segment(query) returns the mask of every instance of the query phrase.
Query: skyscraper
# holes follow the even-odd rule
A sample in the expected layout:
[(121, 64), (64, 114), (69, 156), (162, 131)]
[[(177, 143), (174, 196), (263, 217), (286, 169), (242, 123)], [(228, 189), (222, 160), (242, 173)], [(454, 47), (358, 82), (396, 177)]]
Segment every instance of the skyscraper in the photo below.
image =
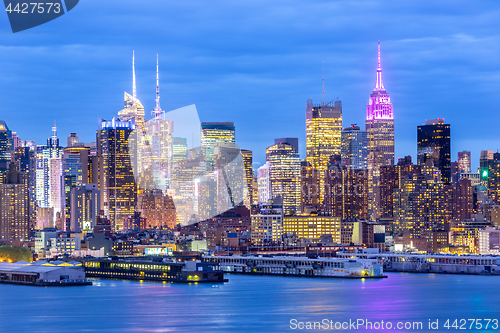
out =
[(458, 171), (461, 175), (461, 173), (466, 173), (471, 172), (471, 152), (469, 151), (461, 151), (463, 152), (458, 152)]
[(341, 150), (342, 164), (346, 166), (349, 169), (367, 169), (368, 145), (368, 139), (366, 131), (361, 131), (359, 127), (351, 124), (351, 127), (344, 128), (341, 135)]
[(188, 147), (187, 140), (186, 138), (174, 137), (173, 140), (173, 154), (172, 163), (174, 164), (182, 161), (188, 158)]
[(253, 202), (253, 189), (252, 185), (254, 173), (252, 163), (253, 158), (252, 151), (248, 150), (241, 150), (245, 171), (245, 182), (246, 190), (244, 190), (244, 203), (249, 209)]
[(73, 147), (74, 145), (79, 143), (79, 136), (78, 138), (77, 133), (70, 133), (70, 134), (67, 139), (67, 147)]
[(99, 119), (96, 142), (97, 142), (99, 161), (99, 189), (101, 193), (101, 206), (104, 210), (106, 216), (110, 218), (113, 229), (117, 231), (122, 229), (123, 225), (123, 218), (134, 214), (137, 195), (136, 185), (129, 150), (129, 136), (135, 129), (134, 120), (126, 121), (119, 121), (114, 118), (110, 121)]
[(257, 172), (258, 192), (258, 203), (266, 203), (270, 200), (272, 199), (271, 196), (271, 191), (269, 175), (270, 164), (271, 163), (267, 162), (265, 164), (258, 168)]
[(325, 171), (328, 167), (331, 155), (340, 155), (341, 151), (342, 112), (342, 103), (340, 98), (326, 104), (323, 97), (323, 103), (318, 105), (313, 105), (312, 99), (306, 102), (306, 159), (310, 164), (312, 168), (318, 171), (320, 190), (320, 203), (324, 198)]
[(10, 162), (8, 172), (6, 172), (0, 184), (0, 239), (5, 239), (16, 240), (27, 239), (29, 235), (29, 207), (28, 174), (18, 172), (16, 165)]
[(447, 185), (451, 184), (451, 155), (450, 132), (450, 125), (444, 123), (444, 119), (438, 119), (434, 120), (427, 120), (425, 125), (418, 126), (417, 131), (417, 157), (419, 165), (425, 165), (429, 159), (434, 166), (440, 170), (443, 183)]
[[(172, 138), (173, 126), (173, 122), (169, 120), (164, 120), (165, 111), (161, 109), (160, 104), (159, 71), (158, 57), (157, 53), (156, 99), (156, 105), (151, 113), (152, 119), (147, 121), (144, 127), (144, 146), (140, 148), (145, 150), (140, 155), (142, 159), (143, 168), (150, 168), (154, 183), (152, 186), (156, 189), (160, 189), (164, 191), (170, 187), (170, 182), (172, 170), (173, 142)], [(146, 185), (139, 182), (138, 186), (146, 189)], [(149, 191), (154, 188), (148, 188)]]
[(378, 60), (376, 74), (376, 84), (367, 104), (366, 128), (368, 139), (368, 176), (369, 198), (369, 213), (371, 218), (376, 220), (380, 215), (380, 198), (379, 187), (380, 167), (387, 165), (394, 165), (394, 125), (393, 106), (391, 102), (390, 97), (385, 88), (383, 82), (381, 62), (380, 41), (378, 42)]
[(214, 164), (214, 160), (216, 153), (216, 148), (220, 146), (234, 147), (235, 143), (235, 127), (233, 122), (201, 122), (201, 148), (208, 171), (213, 171)]
[(37, 162), (36, 169), (36, 182), (37, 204), (39, 208), (51, 208), (53, 211), (53, 221), (48, 221), (50, 227), (56, 227), (61, 226), (60, 219), (63, 214), (64, 203), (62, 202), (63, 198), (62, 194), (64, 178), (61, 158), (63, 153), (63, 149), (59, 144), (59, 140), (57, 136), (57, 130), (55, 120), (52, 129), (52, 136), (48, 138), (46, 146), (37, 146), (36, 155)]
[(301, 163), (298, 152), (296, 152), (295, 147), (286, 143), (280, 143), (268, 147), (266, 151), (266, 159), (270, 166), (269, 169), (269, 176), (271, 193), (271, 197), (273, 200), (278, 197), (281, 197), (283, 201), (283, 209), (286, 211), (300, 212), (300, 198), (301, 194), (300, 189), (300, 177)]
[[(376, 74), (376, 82), (375, 87), (371, 95), (367, 106), (366, 125), (366, 130), (368, 133), (368, 146), (369, 154), (374, 155), (381, 152), (381, 158), (379, 162), (380, 166), (394, 164), (394, 125), (393, 106), (391, 102), (390, 97), (385, 88), (383, 83), (381, 62), (380, 41), (378, 47), (378, 64)], [(373, 160), (375, 156), (368, 156)]]
[(11, 153), (13, 150), (12, 133), (9, 129), (4, 121), (0, 120), (0, 170), (8, 170), (9, 164), (11, 160)]

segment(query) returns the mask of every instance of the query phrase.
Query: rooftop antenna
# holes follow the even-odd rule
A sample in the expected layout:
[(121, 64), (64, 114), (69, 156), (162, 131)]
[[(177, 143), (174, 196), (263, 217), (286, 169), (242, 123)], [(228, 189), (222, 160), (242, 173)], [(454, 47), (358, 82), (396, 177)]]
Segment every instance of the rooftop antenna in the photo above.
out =
[(157, 65), (156, 82), (157, 86), (156, 87), (156, 109), (160, 110), (160, 102), (159, 85), (159, 67), (158, 56), (158, 52), (157, 54)]
[(323, 85), (323, 105), (325, 105), (325, 85), (324, 70), (324, 60), (323, 63), (323, 77), (322, 81)]
[(135, 50), (133, 50), (133, 96), (135, 100), (137, 98), (136, 83), (135, 65)]

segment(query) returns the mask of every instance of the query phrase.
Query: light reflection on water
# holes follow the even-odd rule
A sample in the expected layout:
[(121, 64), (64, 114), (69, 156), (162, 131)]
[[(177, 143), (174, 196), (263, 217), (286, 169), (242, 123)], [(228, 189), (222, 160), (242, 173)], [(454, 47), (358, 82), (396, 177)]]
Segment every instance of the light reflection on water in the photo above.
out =
[(339, 321), (362, 319), (373, 321), (422, 321), (425, 328), (429, 319), (436, 320), (471, 318), (500, 319), (500, 282), (498, 277), (481, 276), (409, 274), (389, 274), (389, 278), (374, 280), (352, 280), (228, 275), (229, 282), (222, 284), (171, 284), (110, 280), (94, 280), (94, 285), (85, 287), (43, 288), (9, 285), (0, 285), (0, 332), (290, 332), (290, 320), (294, 318), (300, 321), (320, 321), (324, 319)]

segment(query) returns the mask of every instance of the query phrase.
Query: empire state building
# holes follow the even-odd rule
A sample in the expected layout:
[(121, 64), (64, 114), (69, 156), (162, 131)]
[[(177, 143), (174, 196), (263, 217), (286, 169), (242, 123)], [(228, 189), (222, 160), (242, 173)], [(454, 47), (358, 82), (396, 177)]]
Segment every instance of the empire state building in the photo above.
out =
[(380, 40), (378, 46), (378, 64), (376, 74), (376, 82), (375, 87), (369, 99), (367, 107), (366, 124), (366, 128), (368, 139), (368, 195), (369, 193), (368, 208), (370, 218), (374, 220), (380, 217), (380, 204), (381, 200), (380, 193), (380, 167), (385, 166), (394, 165), (395, 154), (394, 145), (394, 127), (393, 106), (390, 100), (390, 97), (385, 88), (383, 83), (381, 63)]
[(366, 123), (366, 130), (368, 133), (368, 147), (369, 159), (378, 166), (393, 165), (395, 157), (394, 142), (394, 127), (393, 106), (391, 102), (390, 97), (385, 88), (383, 83), (381, 63), (380, 40), (378, 46), (378, 64), (376, 74), (376, 82), (375, 87), (371, 95), (367, 106)]

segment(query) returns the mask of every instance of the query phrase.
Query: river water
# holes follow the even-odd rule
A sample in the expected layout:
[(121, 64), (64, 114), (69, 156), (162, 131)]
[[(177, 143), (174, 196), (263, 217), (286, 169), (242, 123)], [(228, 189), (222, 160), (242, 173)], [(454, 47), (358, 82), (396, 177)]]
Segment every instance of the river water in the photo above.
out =
[[(37, 287), (0, 284), (0, 332), (261, 332), (311, 332), (307, 325), (322, 323), (322, 328), (316, 331), (371, 332), (442, 332), (459, 331), (497, 332), (494, 321), (485, 329), (486, 320), (481, 322), (481, 330), (470, 329), (471, 320), (460, 330), (459, 320), (456, 328), (451, 327), (455, 319), (500, 319), (500, 277), (482, 276), (389, 273), (387, 279), (345, 280), (339, 279), (262, 276), (227, 275), (229, 282), (222, 284), (164, 284), (160, 283), (110, 280), (94, 280), (94, 286), (76, 287)], [(407, 325), (421, 322), (423, 326), (400, 330), (394, 326), (390, 330), (380, 324), (382, 320), (386, 323)], [(349, 321), (358, 323), (357, 319), (366, 321), (360, 326), (346, 326)], [(438, 324), (437, 330), (429, 329), (429, 320)], [(342, 325), (347, 329), (335, 330), (335, 323)], [(450, 329), (443, 327), (449, 318)], [(367, 320), (372, 326), (364, 326)]]

